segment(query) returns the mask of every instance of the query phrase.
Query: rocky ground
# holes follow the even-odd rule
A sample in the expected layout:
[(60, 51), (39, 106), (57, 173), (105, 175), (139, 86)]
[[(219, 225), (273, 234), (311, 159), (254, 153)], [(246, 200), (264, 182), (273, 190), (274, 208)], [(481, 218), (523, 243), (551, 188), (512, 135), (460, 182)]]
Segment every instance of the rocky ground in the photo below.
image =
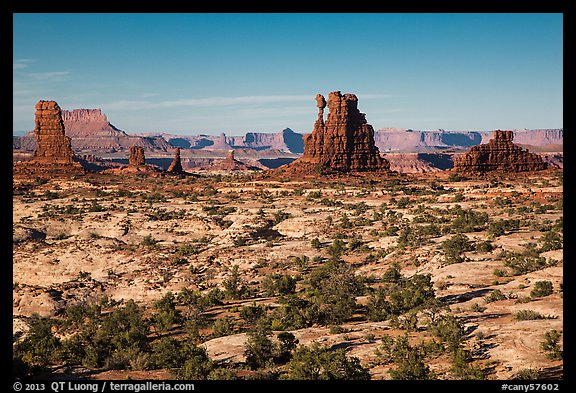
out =
[[(290, 331), (304, 346), (316, 342), (333, 349), (343, 349), (369, 370), (372, 379), (390, 379), (395, 363), (382, 360), (377, 351), (386, 335), (394, 337), (406, 334), (413, 345), (433, 340), (429, 312), (453, 314), (462, 325), (465, 333), (463, 345), (471, 354), (470, 364), (482, 370), (487, 379), (512, 379), (528, 369), (552, 378), (562, 378), (563, 361), (550, 359), (540, 346), (546, 333), (563, 327), (563, 250), (562, 246), (563, 188), (561, 171), (553, 170), (507, 178), (459, 178), (446, 172), (398, 176), (390, 179), (340, 178), (303, 179), (244, 173), (232, 176), (206, 175), (199, 177), (148, 177), (144, 174), (89, 174), (72, 178), (14, 178), (13, 217), (13, 293), (14, 337), (24, 339), (32, 314), (58, 319), (72, 304), (95, 304), (105, 296), (124, 305), (130, 298), (147, 310), (169, 292), (176, 294), (188, 289), (205, 295), (216, 288), (227, 294), (225, 285), (236, 265), (246, 292), (239, 296), (224, 296), (220, 303), (201, 310), (211, 323), (228, 316), (235, 324), (228, 334), (217, 337), (208, 323), (200, 332), (200, 346), (206, 348), (209, 358), (236, 370), (244, 370), (246, 341), (252, 325), (240, 311), (249, 305), (265, 305), (269, 315), (282, 301), (264, 290), (265, 277), (278, 273), (296, 278), (296, 294), (306, 295), (308, 274), (331, 258), (335, 242), (341, 239), (341, 259), (365, 282), (366, 290), (356, 295), (357, 308), (349, 318), (335, 325), (316, 323)], [(371, 320), (365, 310), (376, 287), (383, 285), (387, 272), (395, 265), (404, 277), (429, 273), (436, 297), (443, 306), (432, 311), (422, 308), (384, 320)], [(91, 378), (165, 378), (169, 370), (115, 370), (95, 366), (89, 373)], [(429, 366), (439, 379), (458, 379), (448, 353), (426, 357)], [(460, 233), (469, 240), (465, 248), (450, 260), (448, 241)], [(531, 295), (538, 281), (551, 281), (552, 293), (541, 296)], [(176, 323), (164, 334), (173, 337), (186, 337), (185, 325)], [(517, 311), (532, 310), (532, 318), (519, 318)], [(413, 313), (417, 322), (411, 327), (407, 320)], [(520, 268), (514, 261), (522, 260)]]

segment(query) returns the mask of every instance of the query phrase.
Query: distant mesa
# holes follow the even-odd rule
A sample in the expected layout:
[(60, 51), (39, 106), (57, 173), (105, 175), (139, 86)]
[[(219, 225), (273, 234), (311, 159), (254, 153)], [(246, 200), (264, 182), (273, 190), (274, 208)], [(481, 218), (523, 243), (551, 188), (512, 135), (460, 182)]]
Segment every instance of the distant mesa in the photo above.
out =
[[(375, 131), (375, 142), (380, 151), (388, 153), (445, 152), (466, 150), (473, 146), (489, 142), (493, 135), (493, 131), (455, 131), (433, 130), (424, 131), (420, 130), (410, 130), (399, 128), (383, 128)], [(562, 151), (563, 139), (563, 129), (537, 129), (531, 130), (520, 129), (514, 130), (514, 141), (519, 144), (541, 147), (551, 151)]]
[[(127, 149), (131, 146), (140, 146), (150, 151), (167, 151), (171, 147), (162, 137), (148, 137), (129, 135), (120, 130), (109, 122), (105, 114), (99, 109), (75, 109), (71, 111), (61, 110), (64, 127), (66, 134), (71, 139), (71, 146), (74, 151), (81, 152), (114, 152)], [(33, 130), (20, 137), (14, 138), (13, 147), (23, 151), (34, 151), (37, 147), (37, 142)]]
[(498, 171), (503, 173), (516, 172), (537, 171), (547, 169), (548, 165), (538, 154), (528, 152), (512, 142), (514, 137), (513, 131), (496, 130), (492, 139), (488, 143), (471, 147), (468, 152), (460, 157), (456, 157), (454, 161), (454, 170), (458, 172), (471, 173), (482, 173)]
[[(365, 115), (357, 109), (358, 99), (354, 94), (342, 94), (338, 91), (330, 92), (327, 102), (321, 94), (316, 95), (316, 101), (318, 109), (318, 117), (315, 122), (313, 132), (304, 136), (304, 152), (301, 158), (281, 169), (296, 172), (302, 171), (319, 170), (325, 172), (359, 172), (376, 171), (391, 174), (389, 162), (381, 156), (379, 150), (375, 145), (373, 127), (365, 120)], [(324, 109), (327, 105), (329, 111), (326, 122), (324, 120)]]

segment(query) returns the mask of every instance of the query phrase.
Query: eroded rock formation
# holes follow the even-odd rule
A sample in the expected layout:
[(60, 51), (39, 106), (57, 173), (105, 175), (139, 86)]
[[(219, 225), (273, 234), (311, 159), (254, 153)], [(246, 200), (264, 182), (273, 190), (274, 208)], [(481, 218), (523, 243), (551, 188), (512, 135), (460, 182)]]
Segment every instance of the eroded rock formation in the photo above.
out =
[(129, 165), (132, 166), (141, 166), (145, 165), (145, 159), (144, 148), (143, 148), (139, 146), (132, 146), (129, 150)]
[(226, 158), (222, 160), (214, 162), (207, 166), (200, 169), (211, 171), (236, 171), (257, 170), (261, 170), (261, 168), (255, 167), (247, 164), (236, 159), (234, 155), (234, 149), (229, 149)]
[(70, 138), (66, 135), (65, 128), (62, 118), (62, 111), (58, 104), (54, 101), (50, 101), (40, 100), (35, 107), (35, 130), (32, 132), (35, 138), (35, 149), (31, 159), (22, 161), (14, 160), (13, 171), (14, 176), (19, 176), (27, 177), (34, 176), (39, 177), (72, 176), (86, 174), (85, 166), (75, 160)]
[(454, 160), (454, 170), (459, 172), (474, 173), (481, 173), (497, 171), (505, 173), (513, 172), (536, 171), (546, 169), (548, 166), (538, 154), (528, 152), (512, 142), (514, 137), (513, 131), (495, 130), (493, 138), (488, 143), (471, 147), (468, 152)]
[(171, 164), (167, 170), (168, 173), (179, 174), (184, 172), (183, 169), (181, 162), (180, 152), (180, 148), (176, 148), (175, 155), (173, 160)]
[(37, 146), (34, 155), (33, 161), (42, 164), (72, 164), (74, 155), (71, 146), (70, 138), (65, 135), (65, 129), (62, 117), (62, 113), (61, 109), (55, 101), (47, 101), (41, 100), (36, 104), (35, 123), (35, 131)]
[[(377, 171), (390, 172), (390, 163), (380, 155), (379, 149), (375, 146), (373, 127), (365, 120), (365, 115), (357, 109), (358, 99), (354, 94), (341, 94), (339, 90), (330, 93), (327, 102), (320, 93), (316, 97), (317, 106), (319, 110), (318, 117), (315, 122), (313, 132), (304, 137), (304, 155), (289, 166), (295, 169), (305, 166), (320, 167), (323, 171), (332, 172), (356, 172)], [(324, 109), (327, 105), (329, 111), (326, 121), (324, 121)]]

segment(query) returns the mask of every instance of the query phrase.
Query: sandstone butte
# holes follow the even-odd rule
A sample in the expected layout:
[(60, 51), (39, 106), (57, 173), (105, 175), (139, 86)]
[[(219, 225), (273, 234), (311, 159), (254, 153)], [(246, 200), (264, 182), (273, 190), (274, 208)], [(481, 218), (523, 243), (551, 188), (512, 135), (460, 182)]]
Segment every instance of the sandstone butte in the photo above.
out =
[[(313, 132), (304, 136), (304, 152), (302, 157), (285, 167), (281, 167), (282, 170), (297, 172), (304, 172), (317, 171), (329, 173), (336, 172), (346, 173), (351, 172), (375, 172), (391, 174), (390, 163), (382, 156), (375, 144), (373, 127), (366, 122), (365, 114), (358, 110), (358, 97), (353, 94), (342, 94), (338, 90), (329, 94), (327, 103), (323, 95), (317, 94), (316, 99), (318, 110), (318, 117), (315, 122)], [(327, 105), (329, 111), (326, 121), (324, 121), (324, 109)]]
[(139, 146), (131, 146), (129, 150), (129, 165), (132, 166), (141, 166), (145, 165), (145, 159), (144, 148), (143, 148)]
[(37, 143), (33, 158), (30, 162), (25, 163), (21, 163), (15, 166), (15, 172), (42, 172), (51, 173), (55, 172), (84, 173), (85, 171), (81, 164), (74, 160), (74, 155), (71, 145), (71, 139), (65, 133), (65, 128), (62, 117), (62, 111), (58, 104), (54, 101), (50, 101), (40, 100), (35, 107), (35, 127), (34, 132)]
[(184, 173), (183, 167), (182, 167), (181, 163), (180, 148), (176, 148), (174, 159), (167, 170), (168, 173), (175, 174), (180, 174)]
[(495, 130), (493, 138), (487, 143), (472, 147), (462, 156), (455, 158), (454, 163), (454, 170), (458, 172), (467, 173), (475, 173), (498, 172), (506, 173), (515, 172), (537, 171), (547, 169), (548, 165), (542, 159), (538, 154), (528, 152), (512, 142), (514, 135), (512, 131)]

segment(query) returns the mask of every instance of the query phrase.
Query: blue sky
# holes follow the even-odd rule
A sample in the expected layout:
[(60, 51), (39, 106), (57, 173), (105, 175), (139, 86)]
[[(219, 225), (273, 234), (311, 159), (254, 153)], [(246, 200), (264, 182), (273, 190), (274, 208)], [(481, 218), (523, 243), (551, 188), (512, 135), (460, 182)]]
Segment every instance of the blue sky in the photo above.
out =
[(430, 130), (479, 130), (563, 127), (563, 14), (384, 14), (156, 14), (137, 13), (133, 14), (13, 14), (13, 131), (32, 130), (34, 126), (34, 104), (41, 99), (56, 100), (63, 109), (101, 108), (115, 126), (127, 132), (212, 133), (243, 134), (249, 131), (276, 132), (288, 127), (301, 133), (311, 132), (317, 111), (314, 95), (338, 90), (358, 95), (360, 109), (374, 128), (395, 127)]

